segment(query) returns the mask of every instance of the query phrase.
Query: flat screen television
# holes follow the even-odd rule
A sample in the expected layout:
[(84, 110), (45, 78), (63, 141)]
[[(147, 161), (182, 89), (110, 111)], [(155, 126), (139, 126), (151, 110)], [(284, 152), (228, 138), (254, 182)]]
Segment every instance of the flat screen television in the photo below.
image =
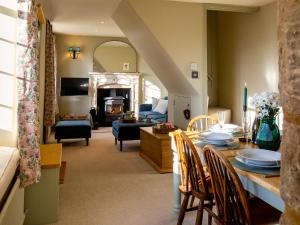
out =
[(84, 95), (88, 95), (89, 82), (89, 78), (70, 78), (62, 77), (61, 80), (61, 85), (60, 96), (75, 96)]

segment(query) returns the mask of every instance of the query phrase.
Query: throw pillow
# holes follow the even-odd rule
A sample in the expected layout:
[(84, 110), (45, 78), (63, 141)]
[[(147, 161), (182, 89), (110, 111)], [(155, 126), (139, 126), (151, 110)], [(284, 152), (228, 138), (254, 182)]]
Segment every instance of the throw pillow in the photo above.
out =
[(163, 114), (167, 114), (166, 113), (168, 109), (168, 100), (159, 99), (159, 101), (157, 105), (153, 111), (156, 112)]
[(159, 101), (159, 99), (154, 97), (152, 97), (152, 110), (153, 112), (156, 107)]

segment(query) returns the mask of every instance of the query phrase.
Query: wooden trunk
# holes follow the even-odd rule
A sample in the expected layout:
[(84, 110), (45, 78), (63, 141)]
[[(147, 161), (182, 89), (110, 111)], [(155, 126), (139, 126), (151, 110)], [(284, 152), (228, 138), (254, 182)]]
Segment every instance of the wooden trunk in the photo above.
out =
[(171, 148), (171, 142), (170, 138), (168, 134), (154, 134), (151, 127), (142, 127), (144, 128), (140, 128), (140, 139), (141, 147), (140, 156), (146, 160), (157, 172), (161, 173), (165, 173), (172, 172), (172, 160), (173, 158)]

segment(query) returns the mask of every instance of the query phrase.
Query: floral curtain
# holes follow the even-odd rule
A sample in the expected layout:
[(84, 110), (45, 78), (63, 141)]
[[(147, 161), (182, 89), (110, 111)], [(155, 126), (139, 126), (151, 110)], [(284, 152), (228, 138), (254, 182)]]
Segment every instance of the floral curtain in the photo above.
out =
[(40, 139), (39, 130), (39, 51), (38, 32), (37, 5), (37, 0), (18, 0), (17, 49), (17, 68), (16, 73), (17, 77), (18, 107), (18, 147), (20, 151), (20, 172), (21, 186), (25, 187), (31, 184), (38, 182), (40, 177), (40, 164), (39, 143)]
[(54, 125), (55, 121), (55, 117), (57, 109), (56, 105), (57, 105), (56, 81), (56, 61), (55, 40), (55, 36), (52, 31), (52, 26), (49, 21), (47, 21), (46, 28), (46, 43), (45, 56), (46, 60), (45, 67), (45, 91), (44, 114), (44, 126), (50, 126)]

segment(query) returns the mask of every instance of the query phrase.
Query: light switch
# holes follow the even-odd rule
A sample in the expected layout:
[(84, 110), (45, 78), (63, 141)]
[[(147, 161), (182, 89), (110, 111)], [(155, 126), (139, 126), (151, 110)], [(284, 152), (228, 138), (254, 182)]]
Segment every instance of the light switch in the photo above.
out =
[(198, 71), (198, 68), (197, 63), (191, 63), (190, 67), (191, 65), (191, 71)]

